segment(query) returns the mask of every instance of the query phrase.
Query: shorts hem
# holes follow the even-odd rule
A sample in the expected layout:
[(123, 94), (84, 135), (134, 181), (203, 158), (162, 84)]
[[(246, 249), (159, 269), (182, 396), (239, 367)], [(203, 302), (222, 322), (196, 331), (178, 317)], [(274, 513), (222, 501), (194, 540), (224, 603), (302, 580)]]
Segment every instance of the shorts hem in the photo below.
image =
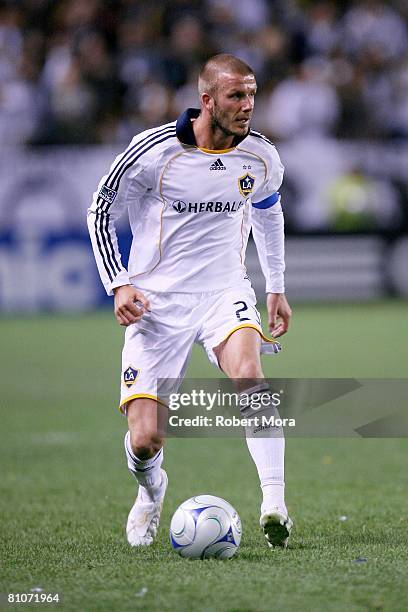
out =
[(124, 407), (128, 402), (133, 400), (134, 399), (150, 399), (166, 407), (168, 406), (168, 404), (157, 396), (152, 394), (144, 393), (137, 393), (139, 394), (134, 394), (121, 400), (120, 404), (119, 405), (119, 411), (123, 414), (125, 414)]
[(255, 324), (251, 323), (243, 323), (243, 324), (236, 326), (231, 329), (218, 341), (206, 352), (211, 363), (223, 371), (213, 350), (218, 347), (222, 343), (226, 341), (233, 334), (240, 329), (247, 328), (253, 329), (258, 332), (258, 333), (264, 341), (269, 343), (273, 343), (276, 341), (272, 338), (267, 338), (263, 333), (261, 327)]
[(236, 326), (231, 330), (216, 344), (211, 348), (213, 349), (223, 342), (227, 340), (231, 335), (240, 329), (245, 328), (250, 328), (256, 330), (264, 341), (269, 343), (273, 343), (277, 341), (273, 337), (269, 338), (265, 336), (261, 328), (252, 323), (244, 324), (246, 323)]

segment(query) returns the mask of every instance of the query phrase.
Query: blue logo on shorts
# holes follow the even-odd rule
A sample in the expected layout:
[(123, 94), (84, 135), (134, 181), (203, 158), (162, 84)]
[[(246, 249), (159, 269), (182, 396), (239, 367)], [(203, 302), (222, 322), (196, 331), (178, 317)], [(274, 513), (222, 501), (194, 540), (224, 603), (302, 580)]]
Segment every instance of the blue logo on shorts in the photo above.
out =
[(139, 370), (135, 369), (130, 366), (124, 371), (123, 376), (123, 381), (125, 385), (129, 388), (134, 384), (136, 380), (139, 373)]

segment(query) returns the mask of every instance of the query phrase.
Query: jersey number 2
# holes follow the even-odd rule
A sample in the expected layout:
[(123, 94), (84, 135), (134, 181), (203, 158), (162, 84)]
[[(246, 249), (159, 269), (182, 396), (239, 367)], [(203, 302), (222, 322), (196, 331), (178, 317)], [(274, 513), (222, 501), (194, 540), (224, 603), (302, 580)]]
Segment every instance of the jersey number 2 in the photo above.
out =
[(242, 316), (242, 313), (246, 312), (248, 309), (246, 302), (242, 301), (238, 301), (234, 303), (234, 307), (240, 305), (241, 307), (236, 310), (236, 316), (239, 322), (245, 321), (249, 321), (251, 319), (248, 317)]

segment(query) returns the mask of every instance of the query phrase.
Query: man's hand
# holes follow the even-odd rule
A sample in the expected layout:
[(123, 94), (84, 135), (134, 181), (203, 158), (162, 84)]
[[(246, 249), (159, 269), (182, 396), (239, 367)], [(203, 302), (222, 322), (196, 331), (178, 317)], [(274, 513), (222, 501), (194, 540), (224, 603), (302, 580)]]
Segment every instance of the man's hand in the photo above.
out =
[(290, 319), (292, 315), (292, 311), (284, 294), (268, 293), (267, 298), (268, 324), (269, 330), (273, 337), (277, 338), (286, 333), (289, 327)]
[(139, 321), (143, 315), (145, 310), (150, 311), (150, 304), (146, 297), (132, 285), (124, 285), (114, 289), (114, 310), (116, 318), (120, 325), (124, 326), (128, 326)]

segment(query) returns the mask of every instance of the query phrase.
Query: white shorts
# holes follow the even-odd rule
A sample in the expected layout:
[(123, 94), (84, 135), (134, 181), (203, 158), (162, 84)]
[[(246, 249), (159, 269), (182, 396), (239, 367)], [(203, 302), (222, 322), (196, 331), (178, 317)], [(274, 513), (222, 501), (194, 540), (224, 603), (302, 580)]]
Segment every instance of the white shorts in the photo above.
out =
[[(165, 404), (169, 393), (176, 392), (184, 377), (193, 345), (197, 343), (203, 346), (211, 363), (218, 367), (218, 362), (213, 349), (238, 329), (248, 327), (256, 329), (264, 340), (262, 352), (277, 352), (278, 344), (265, 337), (262, 332), (260, 315), (256, 307), (256, 296), (249, 281), (245, 280), (238, 286), (219, 291), (199, 293), (174, 293), (143, 291), (150, 303), (151, 312), (145, 312), (140, 322), (126, 327), (122, 361), (120, 409), (124, 412), (127, 401), (138, 398), (150, 398)], [(169, 387), (164, 383), (169, 380)]]

